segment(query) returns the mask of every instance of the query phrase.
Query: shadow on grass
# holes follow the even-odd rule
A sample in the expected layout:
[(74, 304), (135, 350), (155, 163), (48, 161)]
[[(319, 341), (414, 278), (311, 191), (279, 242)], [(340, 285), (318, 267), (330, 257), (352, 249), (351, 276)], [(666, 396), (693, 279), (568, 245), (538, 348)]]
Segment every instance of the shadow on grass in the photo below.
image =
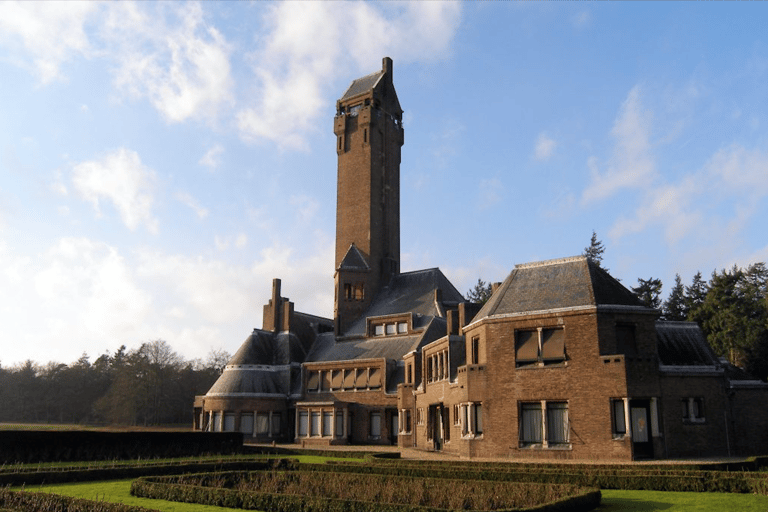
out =
[(616, 511), (627, 512), (645, 512), (669, 510), (675, 506), (671, 504), (662, 502), (627, 498), (607, 498), (603, 497), (601, 504), (596, 510), (602, 512), (612, 512)]

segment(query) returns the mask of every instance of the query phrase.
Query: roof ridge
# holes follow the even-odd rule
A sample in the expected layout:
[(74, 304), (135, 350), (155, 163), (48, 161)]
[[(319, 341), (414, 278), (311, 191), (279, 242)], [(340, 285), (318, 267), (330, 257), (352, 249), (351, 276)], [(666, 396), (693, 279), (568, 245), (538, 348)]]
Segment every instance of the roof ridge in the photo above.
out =
[(561, 264), (574, 262), (579, 261), (583, 261), (587, 259), (587, 257), (583, 255), (579, 255), (577, 256), (568, 257), (546, 260), (541, 260), (543, 261), (524, 263), (515, 265), (515, 269), (525, 269), (542, 267)]

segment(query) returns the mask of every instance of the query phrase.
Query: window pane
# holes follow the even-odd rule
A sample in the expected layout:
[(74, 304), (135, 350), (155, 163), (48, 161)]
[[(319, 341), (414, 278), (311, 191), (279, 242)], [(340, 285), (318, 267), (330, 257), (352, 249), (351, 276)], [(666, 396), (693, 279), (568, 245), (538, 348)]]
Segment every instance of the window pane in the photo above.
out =
[(269, 415), (264, 413), (259, 413), (256, 417), (256, 429), (255, 427), (256, 434), (263, 435), (267, 435), (269, 432), (268, 427), (269, 429)]
[(336, 415), (336, 423), (335, 428), (337, 437), (341, 437), (344, 435), (343, 426), (343, 413), (341, 412), (337, 412)]
[(483, 423), (482, 404), (475, 404), (475, 433), (480, 435), (483, 431)]
[(407, 333), (408, 331), (408, 327), (407, 323), (402, 322), (398, 324), (398, 333), (403, 334)]
[(384, 325), (379, 324), (374, 326), (375, 331), (374, 332), (376, 336), (379, 336), (384, 335)]
[(311, 436), (320, 436), (320, 412), (312, 412), (311, 417)]
[(254, 431), (253, 429), (254, 425), (253, 420), (253, 413), (242, 413), (240, 420), (240, 432), (245, 434), (252, 435)]
[(613, 412), (614, 428), (614, 432), (618, 434), (626, 434), (625, 417), (624, 408), (624, 404), (623, 400), (613, 400), (612, 403)]
[(381, 413), (371, 413), (370, 418), (370, 435), (373, 437), (380, 437), (381, 433)]
[(396, 333), (396, 325), (394, 324), (387, 324), (386, 327), (386, 334), (391, 335)]
[(299, 436), (306, 437), (308, 432), (308, 414), (305, 410), (299, 413)]
[(548, 443), (555, 444), (566, 443), (569, 441), (568, 412), (567, 403), (547, 403), (547, 423)]
[(272, 425), (271, 436), (280, 436), (281, 432), (281, 413), (273, 413), (272, 418)]
[(332, 436), (333, 418), (333, 413), (329, 411), (323, 413), (323, 436), (330, 437)]
[(517, 335), (516, 352), (516, 359), (517, 363), (534, 362), (538, 360), (538, 331), (518, 331)]
[(542, 423), (541, 404), (523, 404), (521, 409), (522, 409), (520, 432), (522, 442), (527, 443), (542, 443)]
[(546, 361), (561, 361), (565, 359), (564, 342), (564, 333), (563, 329), (545, 329), (542, 333), (542, 358)]

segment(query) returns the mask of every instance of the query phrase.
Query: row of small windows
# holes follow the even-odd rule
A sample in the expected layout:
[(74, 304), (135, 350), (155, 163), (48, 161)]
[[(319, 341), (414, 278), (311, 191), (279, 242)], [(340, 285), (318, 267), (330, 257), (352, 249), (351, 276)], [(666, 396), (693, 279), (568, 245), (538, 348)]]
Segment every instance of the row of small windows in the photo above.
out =
[(378, 368), (359, 368), (357, 369), (311, 371), (308, 376), (307, 387), (307, 392), (350, 391), (375, 390), (382, 388), (382, 371)]
[(515, 351), (516, 363), (516, 367), (527, 366), (541, 366), (561, 363), (565, 361), (565, 341), (564, 330), (561, 328), (540, 328), (535, 330), (522, 330), (516, 331)]
[(387, 323), (378, 323), (372, 325), (373, 335), (376, 336), (382, 336), (403, 335), (408, 333), (408, 322), (389, 322)]
[(449, 379), (449, 364), (448, 351), (447, 349), (431, 355), (427, 359), (427, 383)]
[(334, 437), (334, 432), (336, 437), (343, 437), (345, 433), (344, 424), (343, 412), (339, 411), (335, 413), (332, 411), (299, 411), (298, 418), (298, 429), (297, 433), (299, 437)]
[(360, 283), (353, 284), (349, 283), (344, 283), (344, 299), (347, 301), (363, 301), (365, 298), (365, 293), (364, 284)]
[(281, 436), (282, 416), (280, 412), (260, 413), (235, 413), (214, 411), (210, 413), (202, 413), (209, 417), (203, 419), (202, 423), (204, 431), (223, 432), (231, 432), (238, 431), (247, 435), (277, 437)]

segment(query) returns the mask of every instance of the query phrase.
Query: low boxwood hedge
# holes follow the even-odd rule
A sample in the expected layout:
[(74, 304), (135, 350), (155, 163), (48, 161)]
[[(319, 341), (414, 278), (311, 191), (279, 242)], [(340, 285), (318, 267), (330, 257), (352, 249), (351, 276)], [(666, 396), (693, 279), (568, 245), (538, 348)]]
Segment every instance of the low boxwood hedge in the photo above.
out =
[(22, 491), (12, 491), (5, 489), (0, 489), (0, 511), (21, 512), (59, 512), (63, 511), (70, 512), (150, 512), (152, 509), (108, 502), (87, 500), (47, 493), (37, 493)]
[(137, 496), (236, 508), (291, 512), (297, 510), (312, 512), (388, 510), (393, 511), (472, 510), (534, 510), (538, 511), (591, 510), (600, 504), (600, 494), (598, 490), (566, 484), (539, 484), (512, 482), (492, 482), (467, 479), (454, 480), (361, 474), (295, 471), (224, 472), (173, 477), (150, 477), (140, 478), (132, 484), (131, 493)]

